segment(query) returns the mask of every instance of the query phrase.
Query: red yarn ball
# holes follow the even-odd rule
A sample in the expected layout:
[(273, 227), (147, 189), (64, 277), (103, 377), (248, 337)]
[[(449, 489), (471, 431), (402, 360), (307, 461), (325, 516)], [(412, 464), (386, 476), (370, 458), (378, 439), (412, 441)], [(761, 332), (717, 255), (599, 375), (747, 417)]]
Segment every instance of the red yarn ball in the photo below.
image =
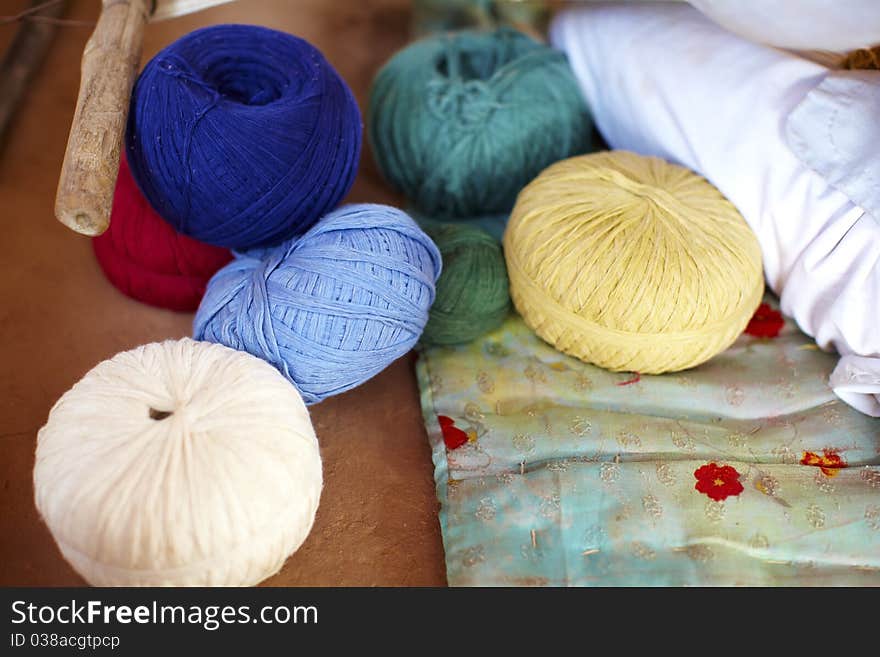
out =
[(93, 246), (98, 261), (109, 280), (126, 295), (152, 305), (179, 311), (195, 311), (204, 294), (207, 282), (216, 271), (232, 259), (232, 253), (226, 249), (202, 243), (179, 233), (152, 208), (137, 186), (123, 155), (116, 184), (109, 227), (103, 234), (93, 239)]

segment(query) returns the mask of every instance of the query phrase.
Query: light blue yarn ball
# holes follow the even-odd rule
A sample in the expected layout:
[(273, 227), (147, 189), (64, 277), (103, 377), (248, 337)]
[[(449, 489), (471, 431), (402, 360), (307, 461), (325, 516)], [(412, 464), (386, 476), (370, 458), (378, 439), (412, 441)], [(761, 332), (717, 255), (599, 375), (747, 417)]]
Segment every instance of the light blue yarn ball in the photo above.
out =
[(274, 365), (297, 387), (308, 405), (365, 383), (414, 346), (426, 325), (435, 294), (435, 283), (441, 271), (441, 256), (436, 246), (407, 214), (393, 207), (374, 204), (346, 205), (328, 214), (304, 234), (275, 247), (242, 252), (211, 279), (194, 321), (194, 338), (215, 342), (256, 355)]

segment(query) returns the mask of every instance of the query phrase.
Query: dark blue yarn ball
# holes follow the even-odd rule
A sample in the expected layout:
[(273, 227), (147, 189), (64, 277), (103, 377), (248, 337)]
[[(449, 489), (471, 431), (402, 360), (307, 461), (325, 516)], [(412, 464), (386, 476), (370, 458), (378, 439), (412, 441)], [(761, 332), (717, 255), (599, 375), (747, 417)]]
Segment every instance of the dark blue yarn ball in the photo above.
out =
[(162, 50), (146, 66), (134, 86), (126, 135), (127, 156), (135, 181), (155, 209), (181, 233), (210, 244), (237, 249), (274, 245), (305, 231), (340, 202), (350, 188), (356, 174), (362, 139), (362, 118), (351, 90), (320, 52), (305, 40), (283, 32), (251, 25), (216, 25), (192, 32)]

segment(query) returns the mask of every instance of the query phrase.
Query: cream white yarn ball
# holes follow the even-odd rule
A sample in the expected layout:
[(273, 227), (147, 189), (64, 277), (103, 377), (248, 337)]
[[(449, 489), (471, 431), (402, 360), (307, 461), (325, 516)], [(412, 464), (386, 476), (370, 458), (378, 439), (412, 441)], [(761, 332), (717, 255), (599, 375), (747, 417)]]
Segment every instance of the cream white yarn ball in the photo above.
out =
[(312, 527), (322, 487), (322, 471), (318, 443), (305, 405), (299, 393), (274, 367), (256, 357), (220, 345), (186, 339), (144, 345), (98, 364), (58, 400), (38, 435), (34, 479), (36, 505), (67, 561), (93, 586), (252, 586), (278, 571), (287, 557), (301, 545)]

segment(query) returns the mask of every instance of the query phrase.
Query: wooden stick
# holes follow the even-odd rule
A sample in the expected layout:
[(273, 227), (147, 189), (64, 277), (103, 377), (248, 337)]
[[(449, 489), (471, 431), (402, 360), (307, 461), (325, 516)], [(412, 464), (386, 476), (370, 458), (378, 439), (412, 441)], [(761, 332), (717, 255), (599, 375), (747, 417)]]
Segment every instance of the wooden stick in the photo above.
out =
[[(2, 149), (9, 125), (31, 78), (40, 67), (48, 50), (57, 27), (52, 23), (31, 21), (23, 17), (22, 22), (0, 65), (0, 149)], [(67, 8), (68, 0), (46, 6), (39, 15), (52, 18), (59, 18)], [(36, 12), (38, 7), (46, 0), (32, 0), (30, 4), (32, 10)]]
[(99, 235), (107, 229), (119, 163), (121, 145), (128, 113), (131, 90), (140, 64), (144, 28), (152, 8), (152, 0), (103, 0), (100, 18), (83, 52), (80, 88), (56, 195), (55, 212), (57, 219), (75, 231), (87, 235)]

